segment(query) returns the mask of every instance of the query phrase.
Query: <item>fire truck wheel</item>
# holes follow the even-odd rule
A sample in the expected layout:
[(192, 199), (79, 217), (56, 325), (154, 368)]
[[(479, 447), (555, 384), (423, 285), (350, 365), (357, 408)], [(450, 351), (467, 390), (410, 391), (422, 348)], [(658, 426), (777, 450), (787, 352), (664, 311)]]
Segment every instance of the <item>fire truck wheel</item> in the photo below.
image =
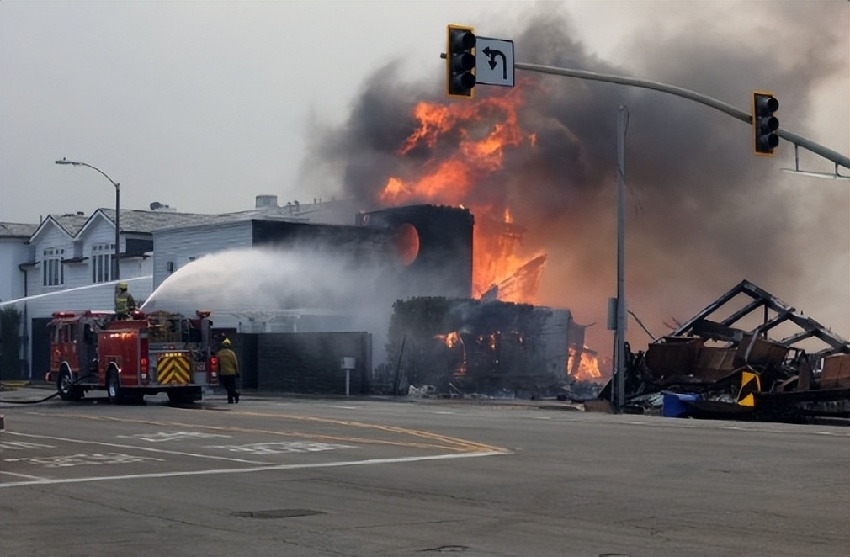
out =
[(74, 401), (82, 398), (82, 389), (74, 384), (73, 383), (70, 372), (67, 368), (63, 367), (58, 376), (57, 381), (57, 389), (63, 401)]
[(171, 390), (166, 393), (170, 404), (180, 404), (184, 402), (184, 396), (180, 393), (176, 391)]
[(200, 400), (200, 395), (194, 391), (184, 391), (186, 390), (179, 391), (171, 390), (167, 393), (170, 404), (189, 405), (194, 404), (195, 400)]
[(114, 369), (109, 374), (107, 380), (107, 391), (109, 402), (112, 404), (119, 404), (123, 401), (123, 397), (118, 374)]

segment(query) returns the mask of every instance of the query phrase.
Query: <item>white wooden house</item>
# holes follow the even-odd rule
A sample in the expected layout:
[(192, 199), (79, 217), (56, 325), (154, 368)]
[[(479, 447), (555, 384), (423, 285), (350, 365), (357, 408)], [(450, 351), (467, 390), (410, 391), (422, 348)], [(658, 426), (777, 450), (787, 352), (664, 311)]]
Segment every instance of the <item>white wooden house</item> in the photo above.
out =
[[(53, 312), (61, 310), (112, 309), (116, 280), (113, 274), (112, 259), (115, 255), (114, 209), (102, 208), (88, 215), (82, 213), (46, 216), (39, 224), (0, 223), (0, 309), (15, 308), (22, 315), (20, 356), (24, 368), (16, 375), (35, 380), (42, 378), (48, 364), (46, 324)], [(232, 247), (252, 244), (249, 231), (251, 220), (265, 218), (303, 222), (354, 222), (354, 208), (345, 202), (302, 204), (297, 202), (278, 207), (276, 196), (257, 196), (255, 209), (220, 215), (209, 215), (177, 212), (155, 202), (150, 210), (122, 210), (120, 222), (120, 280), (128, 283), (129, 291), (142, 304), (163, 280), (196, 258)], [(163, 238), (161, 255), (155, 257), (154, 232), (169, 229), (176, 232)]]

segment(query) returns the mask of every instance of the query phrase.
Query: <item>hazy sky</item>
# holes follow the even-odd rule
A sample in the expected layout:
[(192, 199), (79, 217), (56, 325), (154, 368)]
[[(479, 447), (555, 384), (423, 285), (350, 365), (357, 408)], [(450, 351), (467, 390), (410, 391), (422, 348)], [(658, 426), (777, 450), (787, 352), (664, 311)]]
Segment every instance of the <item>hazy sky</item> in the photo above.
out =
[[(41, 215), (114, 206), (111, 185), (91, 170), (53, 165), (57, 158), (79, 159), (99, 167), (122, 185), (123, 207), (142, 209), (157, 201), (187, 212), (216, 213), (250, 208), (257, 194), (279, 194), (281, 201), (327, 196), (339, 188), (337, 184), (303, 186), (299, 181), (309, 128), (317, 122), (343, 125), (357, 96), (376, 71), (392, 61), (400, 64), (399, 80), (421, 83), (423, 97), (443, 89), (443, 61), (446, 23), (473, 24), (480, 35), (516, 40), (532, 13), (564, 7), (574, 20), (567, 32), (606, 62), (640, 77), (646, 63), (632, 52), (635, 41), (656, 43), (658, 48), (689, 48), (667, 40), (689, 25), (692, 33), (724, 35), (739, 28), (753, 34), (757, 18), (752, 3), (764, 10), (764, 3), (707, 2), (573, 1), (558, 2), (426, 1), (101, 2), (69, 1), (37, 2), (6, 0), (0, 3), (0, 221), (37, 222)], [(819, 142), (846, 153), (847, 106), (837, 106), (834, 117), (822, 110), (818, 122), (803, 119), (781, 122)], [(761, 42), (784, 41), (783, 30), (764, 27)], [(723, 58), (702, 69), (708, 80), (722, 74)], [(531, 57), (522, 43), (516, 44), (517, 61), (528, 61)], [(745, 109), (747, 98), (720, 99)], [(745, 136), (747, 130), (729, 120), (729, 128)], [(789, 148), (782, 154), (785, 166), (794, 162)], [(756, 82), (742, 84), (742, 89), (770, 86)], [(815, 1), (799, 1), (813, 12)], [(766, 66), (782, 63), (765, 57)]]
[[(156, 201), (185, 212), (217, 213), (251, 209), (257, 194), (277, 194), (281, 202), (338, 196), (383, 185), (343, 183), (363, 154), (362, 138), (352, 128), (366, 116), (380, 122), (390, 114), (364, 110), (364, 100), (377, 91), (391, 102), (442, 101), (446, 23), (473, 24), (479, 35), (514, 40), (516, 61), (547, 63), (658, 80), (699, 91), (747, 111), (752, 89), (772, 89), (780, 99), (780, 126), (844, 154), (849, 151), (848, 1), (725, 2), (709, 1), (467, 1), (49, 2), (0, 1), (0, 221), (38, 223), (40, 216), (115, 206), (112, 186), (93, 170), (54, 165), (62, 156), (96, 165), (121, 184), (122, 208), (146, 209)], [(784, 142), (773, 159), (752, 156), (748, 126), (720, 113), (667, 95), (610, 85), (548, 80), (561, 91), (542, 101), (582, 150), (548, 151), (552, 160), (574, 156), (595, 187), (615, 187), (614, 158), (616, 106), (629, 104), (632, 133), (627, 170), (632, 188), (632, 208), (641, 207), (628, 261), (642, 260), (629, 276), (645, 293), (671, 302), (647, 320), (657, 325), (666, 318), (684, 319), (745, 277), (848, 336), (848, 184), (781, 172), (794, 164), (793, 148)], [(544, 302), (573, 307), (585, 323), (599, 319), (598, 311), (584, 308), (573, 277), (604, 276), (603, 289), (613, 295), (610, 214), (606, 213), (605, 250), (577, 247), (577, 237), (600, 237), (584, 219), (582, 231), (570, 230), (575, 253), (598, 252), (602, 260), (550, 256), (543, 288)], [(829, 171), (833, 166), (801, 151), (803, 169)], [(540, 196), (521, 216), (528, 222), (539, 207), (566, 207)], [(705, 222), (692, 226), (694, 205), (707, 204)], [(689, 272), (702, 284), (697, 295), (688, 283)], [(662, 202), (675, 192), (684, 192), (670, 208)], [(711, 143), (691, 150), (686, 145), (701, 138)], [(728, 190), (706, 188), (716, 180), (727, 184)], [(538, 133), (549, 128), (538, 112)], [(637, 301), (629, 307), (652, 314)]]

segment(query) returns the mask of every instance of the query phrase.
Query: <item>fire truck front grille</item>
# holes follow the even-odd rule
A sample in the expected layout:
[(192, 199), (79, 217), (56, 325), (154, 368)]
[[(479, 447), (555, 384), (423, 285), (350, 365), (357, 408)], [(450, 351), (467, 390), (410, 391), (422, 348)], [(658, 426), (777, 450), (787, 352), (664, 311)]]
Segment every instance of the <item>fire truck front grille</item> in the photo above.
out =
[(182, 385), (190, 383), (190, 363), (188, 358), (182, 354), (167, 354), (162, 356), (158, 359), (157, 370), (157, 382), (162, 385)]

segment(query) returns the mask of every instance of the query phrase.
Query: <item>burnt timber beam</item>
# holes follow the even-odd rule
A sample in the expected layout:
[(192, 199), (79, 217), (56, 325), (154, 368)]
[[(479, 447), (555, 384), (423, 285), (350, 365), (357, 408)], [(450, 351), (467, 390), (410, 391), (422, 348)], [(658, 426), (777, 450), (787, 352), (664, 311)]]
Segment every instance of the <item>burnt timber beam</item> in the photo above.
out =
[(792, 345), (805, 339), (815, 337), (815, 331), (811, 330), (805, 330), (798, 333), (790, 336), (780, 340), (780, 343), (788, 345)]
[(844, 351), (850, 351), (850, 343), (840, 337), (827, 329), (818, 322), (813, 319), (794, 313), (789, 316), (789, 319), (802, 328), (807, 331), (811, 331), (812, 335), (818, 338), (836, 349)]
[(744, 317), (753, 311), (765, 305), (764, 300), (759, 299), (751, 302), (747, 305), (720, 322), (724, 325), (730, 326)]
[(765, 322), (752, 331), (753, 334), (757, 336), (758, 334), (765, 333), (771, 329), (789, 320), (793, 321), (793, 312), (784, 312), (777, 315), (773, 318)]
[(727, 326), (726, 324), (703, 319), (695, 323), (692, 329), (693, 334), (706, 339), (730, 342), (740, 342), (745, 332), (739, 329)]
[(671, 333), (671, 336), (681, 336), (689, 332), (695, 323), (703, 319), (721, 307), (726, 303), (737, 295), (744, 291), (744, 284), (748, 282), (744, 280), (705, 308), (695, 316), (683, 324)]
[(779, 313), (790, 312), (794, 312), (795, 311), (793, 307), (788, 305), (766, 291), (745, 280), (741, 282), (743, 291), (755, 299), (759, 299), (771, 309)]

